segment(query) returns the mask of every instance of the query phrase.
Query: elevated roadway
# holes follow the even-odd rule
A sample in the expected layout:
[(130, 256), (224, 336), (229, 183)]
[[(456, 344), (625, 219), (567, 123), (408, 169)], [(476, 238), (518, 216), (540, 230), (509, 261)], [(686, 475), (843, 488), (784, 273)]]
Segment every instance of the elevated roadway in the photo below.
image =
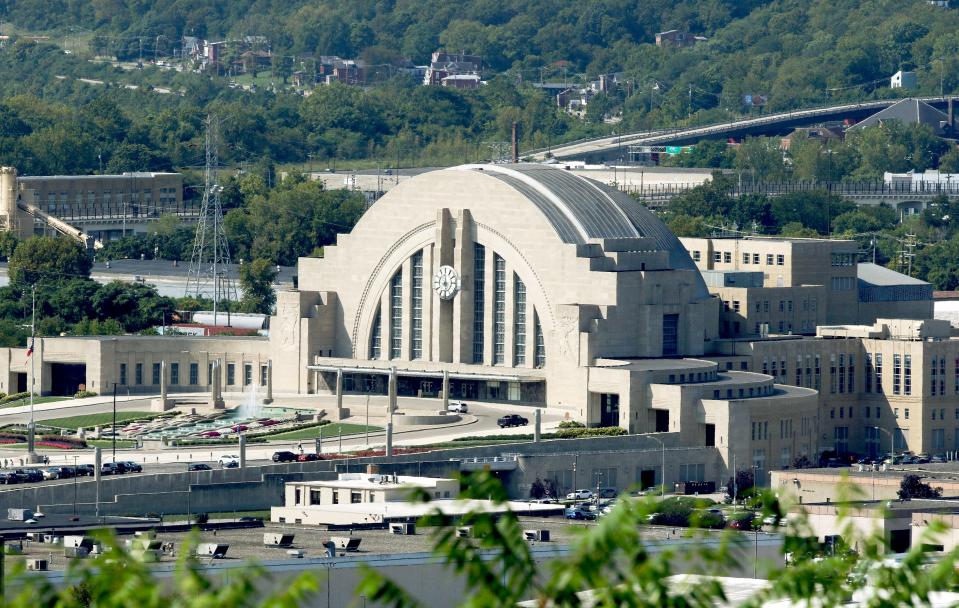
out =
[[(583, 160), (595, 162), (623, 157), (631, 146), (686, 145), (705, 139), (724, 137), (742, 137), (748, 135), (768, 135), (783, 134), (797, 127), (814, 125), (826, 121), (849, 119), (860, 120), (892, 105), (902, 99), (887, 99), (790, 111), (697, 127), (655, 130), (577, 141), (549, 149), (538, 149), (525, 152), (522, 156), (534, 160), (546, 160), (548, 152), (554, 158), (562, 160)], [(933, 106), (944, 107), (951, 101), (959, 100), (959, 96), (921, 97), (919, 99)]]

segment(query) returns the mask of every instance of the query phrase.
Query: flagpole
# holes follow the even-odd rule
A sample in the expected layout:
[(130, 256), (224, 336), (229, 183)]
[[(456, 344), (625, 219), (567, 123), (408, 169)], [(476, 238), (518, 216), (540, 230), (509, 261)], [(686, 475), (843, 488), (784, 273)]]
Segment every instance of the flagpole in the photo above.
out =
[(37, 462), (38, 458), (35, 449), (35, 427), (34, 410), (35, 376), (35, 357), (34, 353), (35, 345), (35, 297), (36, 285), (32, 285), (32, 310), (30, 355), (31, 359), (30, 402), (30, 420), (28, 438), (28, 461), (32, 463)]

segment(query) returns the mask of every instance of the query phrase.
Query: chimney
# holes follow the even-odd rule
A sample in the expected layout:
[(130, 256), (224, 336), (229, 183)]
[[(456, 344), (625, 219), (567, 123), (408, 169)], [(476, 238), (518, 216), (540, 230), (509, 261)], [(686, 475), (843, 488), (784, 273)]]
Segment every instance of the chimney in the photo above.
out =
[(512, 137), (511, 135), (512, 150), (511, 163), (518, 163), (518, 148), (517, 127), (517, 123), (514, 121), (512, 124)]

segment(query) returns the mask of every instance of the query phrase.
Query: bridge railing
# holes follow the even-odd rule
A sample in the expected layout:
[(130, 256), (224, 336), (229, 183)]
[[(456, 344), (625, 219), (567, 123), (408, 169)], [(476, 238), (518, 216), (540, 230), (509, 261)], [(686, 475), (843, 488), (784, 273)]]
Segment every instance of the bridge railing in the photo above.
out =
[[(959, 182), (931, 183), (907, 183), (895, 182), (889, 183), (882, 181), (826, 182), (807, 180), (786, 180), (772, 182), (748, 181), (734, 182), (731, 187), (729, 193), (734, 196), (753, 194), (773, 196), (802, 192), (822, 191), (839, 196), (916, 196), (922, 198), (927, 198), (939, 195), (959, 196)], [(620, 186), (620, 190), (645, 200), (663, 200), (686, 193), (702, 185), (693, 183), (676, 183), (678, 184), (624, 185)]]

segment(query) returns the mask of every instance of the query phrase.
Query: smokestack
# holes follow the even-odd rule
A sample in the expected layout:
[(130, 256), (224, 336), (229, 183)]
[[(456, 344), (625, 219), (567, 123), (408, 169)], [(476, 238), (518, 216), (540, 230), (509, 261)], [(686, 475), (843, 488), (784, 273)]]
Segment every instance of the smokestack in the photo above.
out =
[(517, 123), (514, 121), (512, 124), (512, 137), (511, 135), (512, 150), (511, 163), (518, 163), (518, 148), (517, 127)]
[(948, 125), (951, 130), (954, 126), (954, 100), (950, 97), (947, 104)]

